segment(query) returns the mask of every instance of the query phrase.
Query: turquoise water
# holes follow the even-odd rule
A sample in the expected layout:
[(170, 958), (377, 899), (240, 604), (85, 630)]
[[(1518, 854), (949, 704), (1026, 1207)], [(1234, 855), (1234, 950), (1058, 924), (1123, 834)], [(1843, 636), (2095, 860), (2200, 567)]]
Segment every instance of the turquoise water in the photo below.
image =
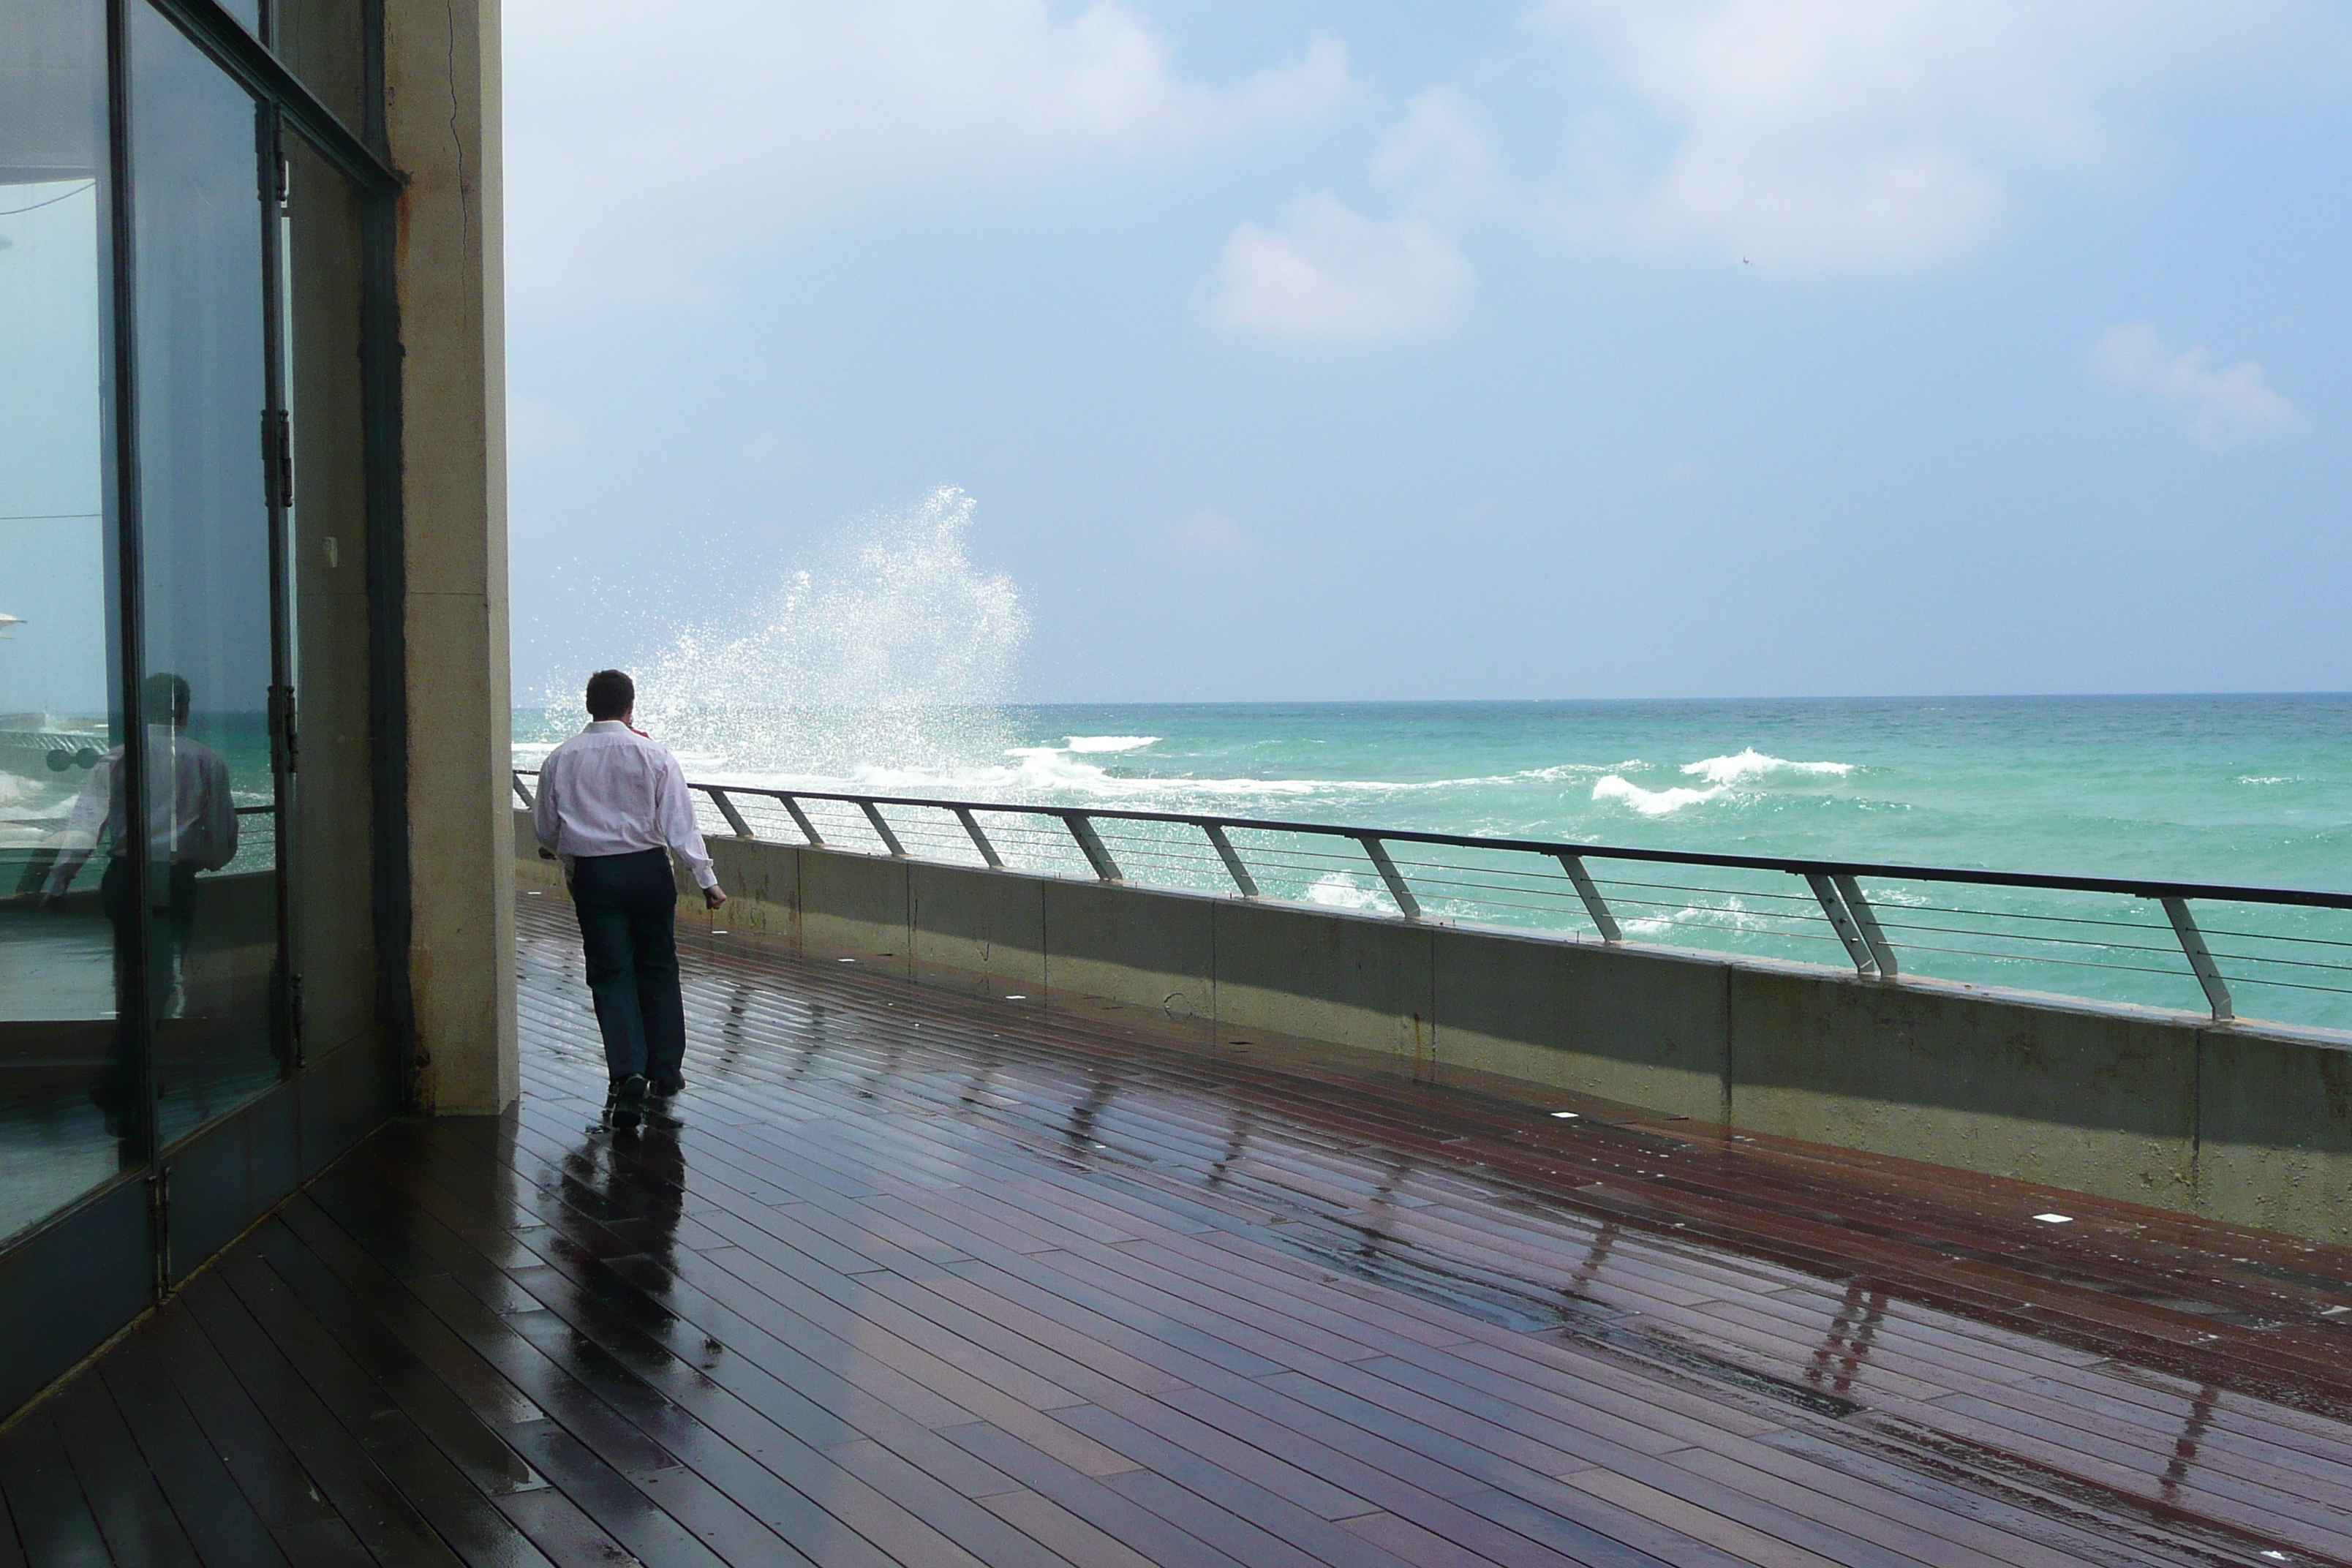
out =
[[(1630, 846), (2352, 891), (2352, 695), (2224, 697), (1015, 707), (858, 718), (860, 744), (845, 751), (836, 714), (674, 712), (648, 721), (699, 779), (917, 795), (1176, 811)], [(2128, 901), (1957, 894), (1925, 884), (1885, 885), (1871, 898), (1926, 910), (1895, 936), (1914, 973), (2179, 1006), (2203, 1005), (2158, 909)], [(1718, 874), (1612, 891), (1644, 939), (1833, 963), (1841, 954), (1801, 882)], [(2312, 1023), (2352, 1024), (2336, 960), (2352, 958), (2352, 917), (2211, 907), (2216, 949), (2242, 950), (2241, 1014)], [(1563, 885), (1448, 875), (1431, 865), (1423, 901), (1438, 915), (1590, 931)], [(1316, 860), (1271, 837), (1262, 841), (1269, 890), (1372, 909), (1387, 903), (1361, 858)], [(1223, 875), (1194, 844), (1130, 837), (1141, 879), (1216, 887)], [(524, 759), (564, 728), (536, 712), (517, 715)], [(2126, 920), (2128, 928), (2073, 929), (2053, 920)], [(940, 853), (962, 853), (952, 831), (933, 840)], [(1037, 854), (1070, 858), (1063, 846), (1037, 841)]]
[[(54, 848), (81, 791), (91, 783), (93, 769), (76, 765), (55, 771), (36, 759), (39, 752), (5, 745), (5, 731), (58, 728), (89, 736), (90, 748), (103, 752), (114, 741), (105, 716), (0, 716), (0, 897), (14, 891), (26, 859), (43, 848)], [(258, 711), (197, 712), (191, 721), (186, 734), (219, 752), (229, 769), (232, 798), (240, 809), (238, 852), (223, 872), (259, 871), (275, 865), (275, 815), (254, 811), (276, 801), (268, 718)], [(96, 885), (107, 858), (101, 852), (84, 864), (74, 883), (82, 889)]]

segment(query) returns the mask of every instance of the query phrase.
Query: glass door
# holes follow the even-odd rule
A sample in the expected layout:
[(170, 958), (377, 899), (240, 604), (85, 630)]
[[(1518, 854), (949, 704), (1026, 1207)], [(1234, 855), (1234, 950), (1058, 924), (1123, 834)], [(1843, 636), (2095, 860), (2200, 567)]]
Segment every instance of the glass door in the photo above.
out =
[[(396, 516), (371, 482), (382, 435), (371, 411), (393, 406), (378, 299), (393, 178), (299, 93), (263, 103), (258, 45), (212, 16), (133, 0), (0, 0), (0, 1415), (87, 1351), (293, 1187), (313, 1161), (393, 1098), (395, 1072), (377, 993), (373, 805), (379, 702), (371, 561), (398, 542)], [(296, 898), (318, 1005), (305, 1010), (288, 910)], [(317, 780), (331, 808), (292, 816), (297, 776)], [(281, 114), (341, 148), (331, 163), (281, 126)], [(315, 728), (298, 749), (296, 685), (305, 685)], [(307, 1037), (319, 1071), (296, 1084)]]
[[(122, 709), (121, 524), (113, 442), (115, 394), (105, 19), (101, 5), (87, 3), (0, 8), (0, 342), (8, 345), (0, 379), (0, 1247), (146, 1160), (141, 1007), (122, 994), (134, 980), (137, 936), (109, 916), (100, 887), (110, 860), (104, 842), (126, 728)], [(124, 1211), (143, 1230), (143, 1204)]]
[(147, 5), (130, 7), (128, 43), (139, 563), (137, 723), (146, 785), (144, 889), (134, 896), (125, 856), (110, 860), (100, 897), (117, 925), (142, 924), (156, 1142), (163, 1148), (275, 1084), (287, 1067), (278, 832), (283, 760), (274, 734), (285, 636), (279, 533), (284, 416), (277, 408), (268, 277), (277, 175), (271, 122), (248, 94)]

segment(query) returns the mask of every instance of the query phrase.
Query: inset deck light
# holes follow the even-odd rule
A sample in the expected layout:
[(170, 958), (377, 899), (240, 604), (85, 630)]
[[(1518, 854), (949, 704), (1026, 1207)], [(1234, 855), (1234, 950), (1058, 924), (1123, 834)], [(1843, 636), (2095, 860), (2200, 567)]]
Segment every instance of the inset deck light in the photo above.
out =
[(2072, 1216), (2053, 1212), (2034, 1215), (2032, 1218), (2039, 1222), (2053, 1225), (2061, 1225), (2072, 1222)]
[(1007, 994), (1003, 999), (1011, 1001), (1027, 1000), (1025, 994)]
[(1560, 1110), (1550, 1113), (1554, 1119), (1573, 1120), (1580, 1119), (1580, 1113), (1570, 1110)]

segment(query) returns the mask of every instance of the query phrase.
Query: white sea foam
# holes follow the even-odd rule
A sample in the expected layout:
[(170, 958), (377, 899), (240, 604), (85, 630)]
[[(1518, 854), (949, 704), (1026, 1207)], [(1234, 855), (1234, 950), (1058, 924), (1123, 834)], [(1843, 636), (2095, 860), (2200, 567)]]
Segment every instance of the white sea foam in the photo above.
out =
[(1431, 790), (1466, 787), (1514, 786), (1528, 782), (1559, 783), (1600, 773), (1621, 772), (1643, 766), (1638, 758), (1608, 764), (1565, 763), (1501, 774), (1442, 779), (1421, 784), (1383, 786), (1401, 789)]
[(1680, 928), (1697, 928), (1706, 931), (1756, 931), (1769, 934), (1776, 931), (1772, 911), (1752, 911), (1737, 895), (1727, 895), (1720, 904), (1691, 904), (1667, 915), (1636, 917), (1622, 921), (1622, 929), (1628, 934), (1650, 938), (1671, 936)]
[(1646, 816), (1664, 816), (1691, 805), (1711, 801), (1729, 792), (1730, 786), (1723, 783), (1703, 790), (1678, 786), (1654, 791), (1643, 788), (1613, 773), (1595, 782), (1591, 797), (1595, 802), (1618, 802)]
[(841, 769), (720, 772), (686, 767), (697, 780), (765, 788), (865, 791), (881, 794), (935, 794), (946, 797), (1024, 799), (1077, 796), (1181, 804), (1181, 797), (1288, 796), (1367, 788), (1363, 785), (1289, 779), (1124, 777), (1073, 755), (1066, 747), (1010, 747), (1002, 753), (1012, 761), (930, 767), (862, 763)]
[(1072, 753), (1121, 752), (1143, 749), (1158, 742), (1160, 736), (1070, 736), (1066, 738), (1066, 749)]
[(1640, 759), (1634, 758), (1606, 764), (1565, 763), (1536, 769), (1522, 770), (1509, 776), (1513, 780), (1528, 780), (1541, 782), (1563, 782), (1582, 776), (1636, 769), (1644, 765)]
[(1714, 757), (1685, 765), (1680, 771), (1686, 776), (1702, 777), (1714, 785), (1732, 785), (1777, 773), (1843, 776), (1851, 773), (1853, 764), (1836, 762), (1793, 762), (1762, 753), (1750, 747), (1736, 754)]
[(1354, 876), (1349, 873), (1335, 871), (1323, 874), (1305, 890), (1305, 898), (1309, 902), (1342, 910), (1393, 912), (1393, 905), (1382, 893), (1359, 885)]
[(2291, 776), (2263, 775), (2242, 775), (2238, 780), (2242, 784), (2263, 786), (2294, 782)]

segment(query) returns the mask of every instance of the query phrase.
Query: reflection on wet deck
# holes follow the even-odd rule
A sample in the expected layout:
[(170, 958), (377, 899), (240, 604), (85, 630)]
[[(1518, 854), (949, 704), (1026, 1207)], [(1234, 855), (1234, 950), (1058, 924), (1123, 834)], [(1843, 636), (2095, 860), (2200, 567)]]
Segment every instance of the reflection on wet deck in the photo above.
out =
[(390, 1126), (0, 1441), (0, 1563), (110, 1553), (116, 1562), (1192, 1564), (2266, 1563), (2352, 1559), (2352, 1256), (1979, 1178), (1595, 1115), (1567, 1122), (1503, 1100), (1227, 1044), (1210, 1055), (1131, 1030), (704, 943), (689, 954), (690, 1091), (677, 1118), (626, 1139), (590, 1130), (602, 1078), (565, 910), (526, 900), (521, 959), (528, 1100), (514, 1117)]

